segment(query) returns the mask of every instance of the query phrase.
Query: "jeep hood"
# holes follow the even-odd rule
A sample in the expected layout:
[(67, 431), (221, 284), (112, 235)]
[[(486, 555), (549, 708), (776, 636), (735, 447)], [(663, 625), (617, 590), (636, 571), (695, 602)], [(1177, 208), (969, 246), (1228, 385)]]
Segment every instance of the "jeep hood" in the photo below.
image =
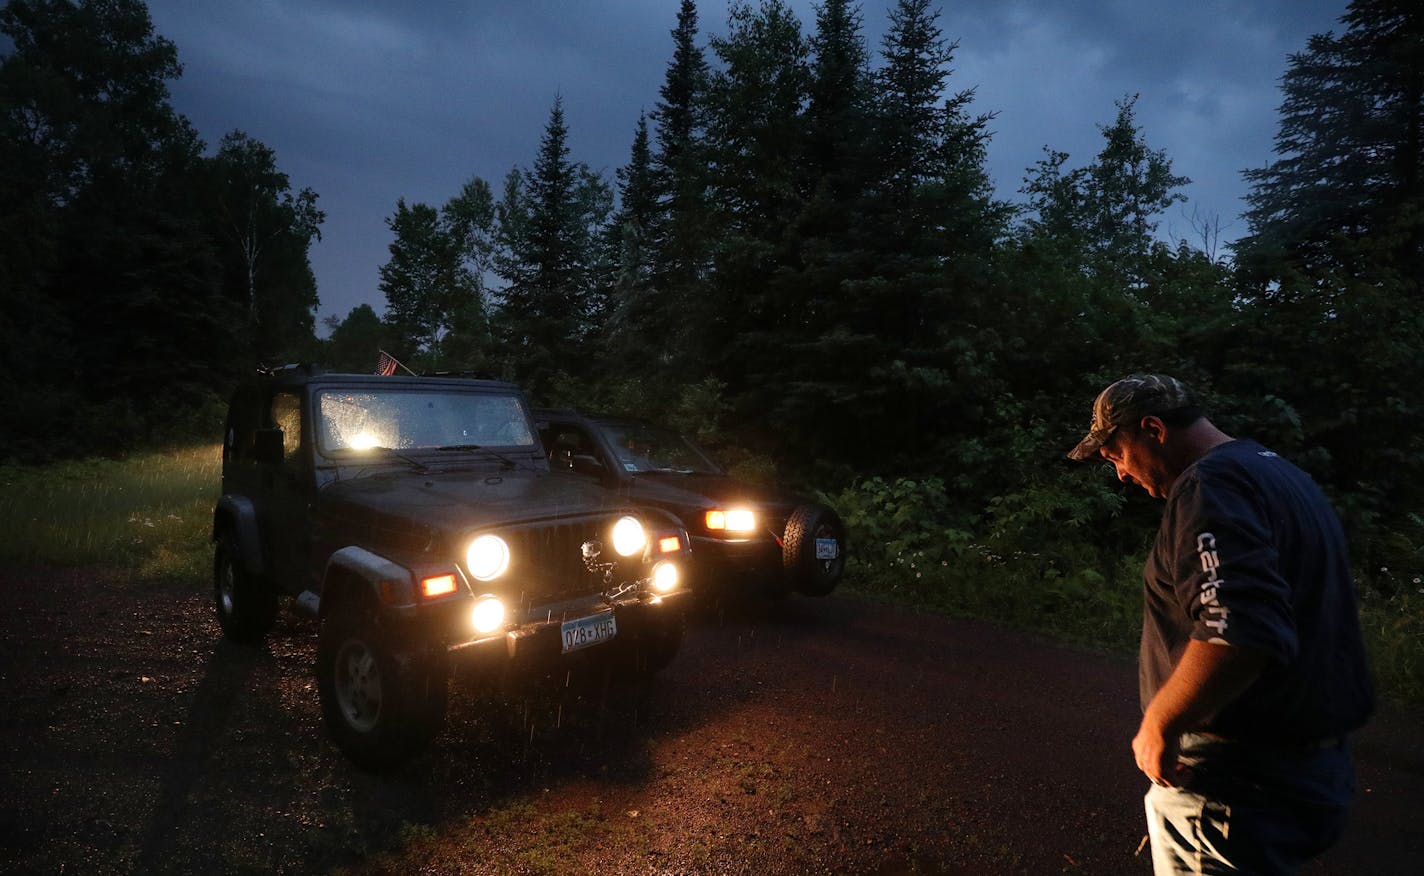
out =
[(545, 472), (491, 472), (487, 470), (466, 472), (388, 473), (333, 482), (321, 491), (319, 500), (325, 512), (339, 518), (363, 519), (387, 529), (419, 529), (452, 535), (480, 528), (525, 523), (618, 510), (623, 507), (615, 494), (582, 480)]

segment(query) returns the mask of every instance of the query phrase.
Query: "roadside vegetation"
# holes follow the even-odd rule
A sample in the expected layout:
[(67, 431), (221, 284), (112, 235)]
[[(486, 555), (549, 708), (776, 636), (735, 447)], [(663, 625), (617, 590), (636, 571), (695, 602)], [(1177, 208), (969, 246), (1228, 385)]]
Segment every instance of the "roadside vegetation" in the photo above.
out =
[[(1106, 546), (1081, 537), (1072, 524), (1042, 525), (1045, 536), (1028, 546), (999, 526), (956, 528), (940, 522), (952, 518), (943, 481), (871, 478), (825, 499), (841, 511), (852, 543), (844, 588), (868, 597), (912, 605), (926, 610), (996, 623), (1107, 652), (1134, 653), (1141, 626), (1141, 569), (1156, 528), (1152, 505), (1123, 502), (1140, 537), (1124, 536), (1118, 544)], [(1375, 679), (1383, 698), (1424, 705), (1424, 565), (1417, 550), (1400, 552), (1406, 566), (1368, 569), (1355, 562), (1362, 623)], [(1090, 472), (1085, 476), (1111, 480), (1104, 472)]]

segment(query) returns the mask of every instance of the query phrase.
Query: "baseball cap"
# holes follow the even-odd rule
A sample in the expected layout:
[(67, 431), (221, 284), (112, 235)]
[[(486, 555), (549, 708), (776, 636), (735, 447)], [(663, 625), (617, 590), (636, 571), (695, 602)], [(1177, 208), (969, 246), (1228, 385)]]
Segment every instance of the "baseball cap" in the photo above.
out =
[(1168, 375), (1156, 374), (1133, 374), (1116, 381), (1103, 390), (1095, 400), (1090, 431), (1067, 455), (1071, 459), (1081, 461), (1097, 453), (1119, 426), (1139, 421), (1142, 417), (1180, 409), (1200, 406), (1194, 391), (1184, 383)]

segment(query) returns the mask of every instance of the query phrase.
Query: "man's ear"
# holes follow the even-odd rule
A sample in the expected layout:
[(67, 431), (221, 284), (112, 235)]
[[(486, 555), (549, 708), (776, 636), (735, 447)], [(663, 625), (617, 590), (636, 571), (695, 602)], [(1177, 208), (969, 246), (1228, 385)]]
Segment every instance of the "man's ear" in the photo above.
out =
[(1139, 424), (1139, 431), (1149, 439), (1160, 444), (1165, 444), (1168, 428), (1164, 421), (1156, 416), (1150, 415), (1142, 418)]

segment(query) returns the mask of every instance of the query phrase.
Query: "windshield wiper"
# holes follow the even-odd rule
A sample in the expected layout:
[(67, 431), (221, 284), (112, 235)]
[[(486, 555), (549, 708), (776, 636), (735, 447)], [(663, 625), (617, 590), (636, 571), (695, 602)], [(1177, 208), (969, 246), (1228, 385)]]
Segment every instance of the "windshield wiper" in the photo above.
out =
[(429, 471), (429, 467), (417, 459), (397, 449), (381, 446), (376, 446), (370, 449), (383, 451), (400, 459), (410, 465), (413, 470), (419, 473), (425, 473)]
[[(361, 457), (339, 457), (336, 469), (337, 476), (331, 483), (347, 479), (354, 480), (364, 477), (372, 470), (374, 461), (367, 457), (366, 453), (370, 451), (378, 451), (395, 457), (406, 463), (413, 471), (419, 474), (429, 473), (429, 467), (417, 459), (397, 449), (377, 445), (361, 450)], [(341, 474), (341, 463), (349, 460), (364, 463), (350, 478), (343, 478)]]
[(458, 445), (444, 445), (439, 447), (438, 451), (475, 452), (483, 453), (499, 460), (509, 468), (517, 468), (518, 464), (507, 456), (482, 445), (474, 444), (460, 444)]

